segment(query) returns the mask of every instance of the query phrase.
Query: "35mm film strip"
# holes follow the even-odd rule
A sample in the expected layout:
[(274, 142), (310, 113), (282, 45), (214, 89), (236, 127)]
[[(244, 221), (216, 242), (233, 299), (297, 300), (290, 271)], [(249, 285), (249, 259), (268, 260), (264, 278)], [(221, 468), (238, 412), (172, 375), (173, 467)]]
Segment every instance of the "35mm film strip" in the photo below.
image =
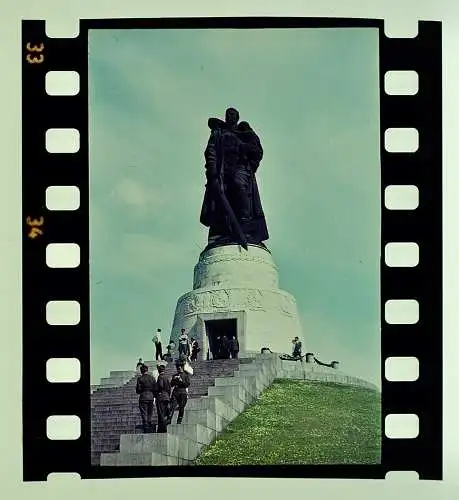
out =
[[(192, 19), (101, 19), (80, 21), (80, 34), (74, 39), (47, 38), (44, 20), (25, 20), (22, 27), (22, 56), (23, 256), (23, 436), (24, 480), (44, 481), (49, 473), (76, 472), (83, 478), (162, 476), (208, 476), (360, 478), (384, 478), (388, 471), (416, 471), (421, 479), (442, 479), (442, 168), (441, 23), (420, 21), (418, 36), (408, 39), (392, 39), (384, 36), (384, 21), (361, 19), (266, 18), (196, 18)], [(89, 222), (88, 37), (89, 29), (272, 28), (379, 28), (381, 197), (382, 209), (381, 256), (387, 243), (416, 242), (420, 250), (419, 265), (409, 268), (388, 267), (381, 258), (381, 311), (388, 300), (416, 300), (419, 305), (419, 321), (409, 325), (389, 324), (381, 317), (381, 374), (386, 358), (393, 356), (411, 356), (419, 359), (419, 378), (412, 382), (389, 382), (382, 375), (382, 425), (389, 414), (416, 414), (419, 419), (419, 436), (413, 439), (392, 439), (382, 436), (382, 463), (378, 465), (332, 465), (245, 467), (131, 467), (108, 468), (91, 466), (90, 405)], [(77, 358), (81, 364), (81, 378), (75, 383), (51, 383), (46, 378), (46, 361), (51, 358)], [(46, 429), (47, 418), (54, 415), (77, 415), (81, 421), (81, 433), (79, 439), (62, 441), (48, 439)], [(384, 78), (387, 71), (417, 71), (420, 91), (410, 96), (389, 95), (384, 92)], [(45, 90), (46, 74), (51, 71), (73, 71), (79, 74), (81, 90), (74, 96), (51, 96)], [(46, 246), (53, 243), (76, 243), (80, 249), (80, 266), (68, 269), (47, 267)], [(419, 148), (414, 153), (392, 153), (385, 150), (385, 131), (391, 128), (415, 128), (419, 135)], [(419, 206), (413, 210), (388, 210), (384, 201), (388, 186), (416, 186), (419, 192)], [(80, 309), (80, 321), (74, 325), (49, 325), (46, 319), (47, 304), (52, 301), (77, 301)], [(76, 129), (79, 134), (79, 149), (73, 153), (53, 153), (46, 150), (46, 133), (52, 129)], [(73, 210), (48, 210), (45, 200), (47, 189), (54, 186), (75, 187), (79, 193), (79, 205)]]

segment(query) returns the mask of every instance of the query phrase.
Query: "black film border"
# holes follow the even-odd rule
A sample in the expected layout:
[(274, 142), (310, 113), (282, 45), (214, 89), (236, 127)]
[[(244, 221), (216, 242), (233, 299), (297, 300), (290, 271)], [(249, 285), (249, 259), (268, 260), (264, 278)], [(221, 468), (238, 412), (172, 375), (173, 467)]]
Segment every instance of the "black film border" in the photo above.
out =
[[(23, 309), (23, 477), (25, 481), (45, 481), (49, 473), (76, 472), (83, 478), (193, 476), (254, 477), (383, 478), (388, 471), (415, 470), (421, 479), (442, 479), (442, 74), (441, 22), (421, 21), (416, 38), (394, 39), (385, 37), (383, 20), (318, 18), (254, 18), (129, 19), (80, 20), (80, 35), (70, 39), (48, 38), (44, 20), (23, 20), (22, 25), (22, 69)], [(223, 28), (379, 28), (381, 192), (381, 341), (382, 425), (386, 415), (394, 413), (416, 413), (420, 418), (420, 435), (413, 439), (392, 439), (382, 436), (382, 463), (375, 465), (330, 465), (211, 467), (96, 467), (91, 465), (90, 403), (89, 229), (88, 66), (88, 32), (96, 29)], [(420, 304), (420, 319), (415, 325), (392, 325), (384, 321), (384, 304), (389, 299), (416, 299)], [(416, 356), (420, 362), (419, 378), (413, 382), (390, 382), (384, 379), (384, 360), (391, 356)], [(384, 262), (384, 246), (392, 242), (417, 242), (420, 249), (420, 263), (414, 268), (390, 268)], [(415, 127), (419, 133), (419, 149), (414, 153), (388, 153), (384, 147), (384, 131), (392, 127)], [(53, 326), (46, 323), (46, 303), (52, 300), (75, 300), (81, 304), (80, 324), (73, 326)], [(46, 377), (46, 361), (53, 357), (78, 358), (81, 363), (81, 379), (70, 384), (49, 383)], [(408, 96), (387, 95), (384, 91), (384, 73), (391, 70), (413, 70), (419, 74), (419, 93)], [(415, 211), (389, 210), (384, 205), (384, 191), (388, 185), (416, 185), (419, 190), (419, 206)], [(81, 420), (81, 436), (73, 441), (49, 440), (46, 434), (46, 419), (52, 415), (77, 415)], [(45, 146), (45, 133), (48, 128), (76, 128), (80, 134), (80, 147), (77, 153), (47, 153)], [(74, 269), (49, 268), (46, 263), (46, 246), (51, 243), (77, 243), (80, 248), (80, 266)], [(45, 76), (48, 71), (77, 71), (80, 76), (80, 90), (76, 96), (49, 96), (45, 89)], [(80, 207), (72, 211), (51, 211), (46, 208), (45, 192), (49, 186), (77, 186), (80, 193)]]

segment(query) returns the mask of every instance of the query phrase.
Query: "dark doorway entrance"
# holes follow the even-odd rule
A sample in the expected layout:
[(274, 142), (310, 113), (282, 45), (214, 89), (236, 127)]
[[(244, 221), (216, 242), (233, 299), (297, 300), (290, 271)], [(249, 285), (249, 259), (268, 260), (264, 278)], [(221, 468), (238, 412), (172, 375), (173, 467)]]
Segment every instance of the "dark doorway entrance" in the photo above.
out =
[(233, 336), (237, 339), (237, 319), (224, 319), (220, 320), (213, 320), (205, 321), (205, 326), (209, 344), (209, 351), (206, 359), (229, 359), (229, 349), (225, 347), (225, 341), (224, 336), (229, 341)]

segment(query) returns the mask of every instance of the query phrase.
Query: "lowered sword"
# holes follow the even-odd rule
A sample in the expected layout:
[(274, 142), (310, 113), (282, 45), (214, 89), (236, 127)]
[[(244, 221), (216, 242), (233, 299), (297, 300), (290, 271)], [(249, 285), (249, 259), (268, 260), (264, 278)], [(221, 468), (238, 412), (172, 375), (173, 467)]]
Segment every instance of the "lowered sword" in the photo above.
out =
[(215, 199), (219, 202), (229, 219), (231, 225), (231, 229), (235, 238), (244, 249), (248, 251), (248, 243), (245, 235), (242, 230), (231, 206), (228, 201), (223, 189), (216, 178), (212, 183), (212, 188), (214, 193)]

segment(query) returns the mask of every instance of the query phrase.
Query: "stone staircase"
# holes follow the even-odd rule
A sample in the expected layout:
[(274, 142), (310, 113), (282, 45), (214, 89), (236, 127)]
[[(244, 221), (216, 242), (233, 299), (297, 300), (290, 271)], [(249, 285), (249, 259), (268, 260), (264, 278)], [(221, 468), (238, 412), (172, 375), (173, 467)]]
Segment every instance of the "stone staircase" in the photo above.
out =
[[(123, 372), (123, 377), (113, 377), (112, 383), (104, 387), (98, 386), (91, 395), (91, 459), (93, 465), (100, 465), (100, 454), (114, 452), (120, 449), (120, 438), (124, 435), (137, 435), (142, 433), (141, 420), (138, 405), (138, 396), (135, 391), (136, 376), (129, 372), (130, 377), (127, 383), (124, 377), (127, 372)], [(192, 409), (196, 403), (194, 401), (208, 394), (208, 390), (213, 386), (216, 378), (223, 377), (232, 377), (239, 366), (239, 360), (221, 360), (217, 361), (201, 361), (193, 363), (193, 374), (189, 391), (189, 400), (186, 410)], [(175, 373), (175, 366), (171, 364), (166, 367), (166, 373), (169, 378)], [(205, 431), (198, 430), (200, 439), (209, 440)], [(157, 423), (156, 409), (154, 409), (153, 423)], [(151, 369), (155, 362), (145, 362)]]
[[(93, 463), (105, 466), (143, 466), (192, 465), (199, 454), (241, 413), (277, 378), (285, 378), (334, 383), (377, 389), (374, 385), (355, 377), (348, 376), (338, 370), (309, 363), (281, 361), (277, 354), (265, 353), (238, 360), (204, 361), (193, 363), (194, 373), (191, 379), (190, 398), (185, 409), (183, 423), (169, 425), (167, 434), (143, 434), (141, 430), (137, 396), (134, 389), (135, 379), (118, 389), (102, 389), (93, 394), (93, 416), (92, 425), (93, 447)], [(166, 372), (170, 377), (175, 369), (167, 366)]]
[[(196, 387), (195, 392), (191, 390), (182, 425), (173, 424), (169, 426), (167, 434), (143, 434), (139, 432), (122, 432), (119, 441), (119, 449), (107, 451), (101, 447), (97, 448), (100, 455), (100, 466), (135, 466), (191, 465), (204, 448), (210, 444), (240, 413), (244, 411), (277, 376), (279, 367), (279, 360), (277, 355), (258, 355), (250, 358), (220, 361), (204, 361), (193, 365), (195, 372), (192, 378), (192, 387)], [(207, 373), (212, 382), (204, 389), (205, 382), (198, 386), (200, 373)], [(134, 406), (131, 412), (133, 419), (138, 414), (137, 400), (134, 396)], [(112, 449), (115, 445), (114, 438), (110, 443)], [(117, 433), (121, 426), (117, 423)]]
[(109, 377), (105, 377), (100, 380), (100, 384), (91, 385), (91, 393), (101, 388), (118, 387), (125, 384), (129, 381), (135, 376), (136, 372), (135, 370), (130, 370), (122, 371), (110, 371)]

